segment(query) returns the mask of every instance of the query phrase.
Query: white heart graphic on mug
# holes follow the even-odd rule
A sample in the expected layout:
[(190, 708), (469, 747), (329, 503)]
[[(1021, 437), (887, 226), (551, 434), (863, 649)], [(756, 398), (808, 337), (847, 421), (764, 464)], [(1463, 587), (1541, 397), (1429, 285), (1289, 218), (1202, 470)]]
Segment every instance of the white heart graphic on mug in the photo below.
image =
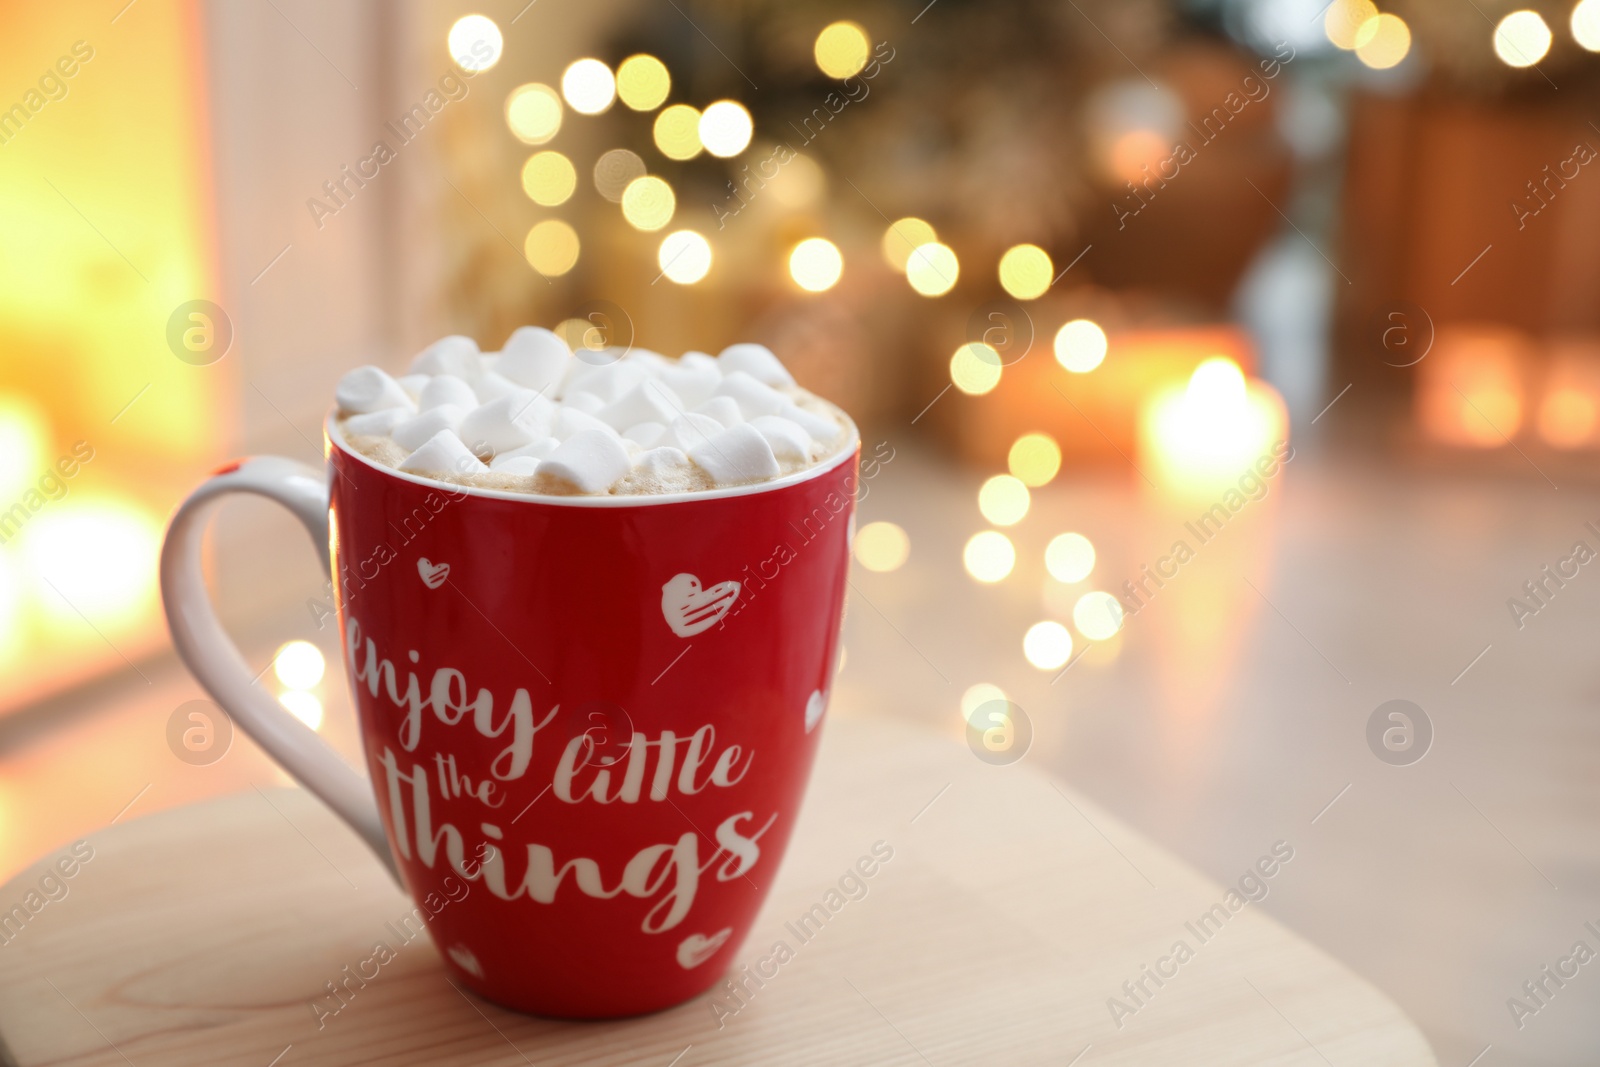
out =
[(700, 581), (694, 574), (679, 573), (662, 587), (662, 611), (665, 620), (674, 633), (681, 637), (690, 637), (703, 632), (719, 622), (735, 602), (740, 592), (740, 583), (731, 579), (702, 590)]
[(731, 935), (732, 931), (731, 927), (726, 927), (709, 937), (698, 933), (686, 937), (678, 946), (676, 956), (678, 962), (684, 969), (694, 969), (715, 954)]
[(804, 719), (806, 732), (810, 734), (822, 716), (826, 708), (827, 698), (821, 690), (814, 690), (806, 703)]
[(429, 559), (424, 557), (418, 559), (418, 572), (425, 585), (430, 589), (437, 589), (448, 579), (450, 568), (448, 563), (433, 564)]
[(481, 979), (484, 975), (482, 967), (474, 953), (464, 945), (457, 944), (449, 947), (447, 952), (451, 959), (469, 973)]

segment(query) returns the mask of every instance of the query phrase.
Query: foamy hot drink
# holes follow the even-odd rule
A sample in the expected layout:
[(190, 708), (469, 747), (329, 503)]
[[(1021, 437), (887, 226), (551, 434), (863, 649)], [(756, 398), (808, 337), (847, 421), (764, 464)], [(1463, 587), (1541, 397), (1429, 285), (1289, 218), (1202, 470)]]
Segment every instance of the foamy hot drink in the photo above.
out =
[(849, 421), (838, 408), (800, 388), (776, 356), (761, 344), (734, 344), (715, 356), (693, 351), (676, 360), (643, 349), (585, 351), (578, 356), (553, 332), (535, 326), (514, 330), (500, 352), (480, 352), (472, 338), (449, 335), (418, 354), (407, 375), (397, 378), (372, 365), (346, 373), (335, 390), (340, 426), (349, 446), (373, 460), (402, 471), (462, 484), (532, 493), (617, 495), (683, 492), (762, 482), (814, 466), (850, 446)]

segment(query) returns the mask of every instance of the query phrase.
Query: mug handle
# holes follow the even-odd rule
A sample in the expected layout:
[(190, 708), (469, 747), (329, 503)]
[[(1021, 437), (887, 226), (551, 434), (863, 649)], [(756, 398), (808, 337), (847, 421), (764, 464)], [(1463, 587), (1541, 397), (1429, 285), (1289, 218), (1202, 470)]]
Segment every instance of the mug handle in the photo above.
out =
[(334, 749), (263, 689), (220, 623), (209, 598), (201, 568), (201, 544), (206, 522), (224, 495), (237, 492), (254, 493), (283, 505), (304, 523), (315, 545), (325, 573), (331, 573), (329, 538), (329, 492), (325, 474), (302, 463), (271, 456), (249, 458), (224, 467), (193, 491), (175, 511), (165, 536), (160, 563), (160, 582), (165, 613), (176, 650), (196, 679), (233, 720), (278, 763), (355, 829), (399, 883), (399, 877), (369, 783), (343, 760)]

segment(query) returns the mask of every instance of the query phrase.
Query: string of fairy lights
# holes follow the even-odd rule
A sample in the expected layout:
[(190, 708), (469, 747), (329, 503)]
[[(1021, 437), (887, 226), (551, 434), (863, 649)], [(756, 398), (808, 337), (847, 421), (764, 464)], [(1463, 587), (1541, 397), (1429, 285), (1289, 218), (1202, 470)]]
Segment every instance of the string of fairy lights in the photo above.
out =
[[(1389, 69), (1399, 64), (1409, 53), (1413, 39), (1409, 25), (1394, 13), (1380, 13), (1372, 0), (1336, 0), (1325, 11), (1323, 23), (1326, 36), (1336, 47), (1354, 53), (1361, 62), (1372, 69)], [(1554, 32), (1539, 11), (1520, 9), (1504, 15), (1493, 27), (1491, 41), (1495, 56), (1508, 67), (1525, 68), (1537, 64), (1547, 55), (1554, 42)], [(1600, 52), (1600, 0), (1580, 0), (1570, 12), (1569, 29), (1574, 41), (1588, 52)]]

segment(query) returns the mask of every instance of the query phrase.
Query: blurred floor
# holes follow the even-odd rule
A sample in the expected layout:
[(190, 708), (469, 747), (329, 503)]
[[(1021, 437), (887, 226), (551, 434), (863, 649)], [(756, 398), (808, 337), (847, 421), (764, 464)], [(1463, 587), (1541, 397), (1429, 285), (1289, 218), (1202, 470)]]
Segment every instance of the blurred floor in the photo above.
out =
[[(1067, 617), (1076, 594), (1091, 587), (1114, 589), (1162, 556), (1202, 506), (1175, 507), (1122, 482), (1064, 484), (1035, 492), (1033, 511), (1010, 532), (1019, 550), (1016, 572), (996, 586), (980, 585), (961, 570), (962, 544), (984, 525), (975, 503), (982, 472), (956, 473), (903, 447), (871, 484), (859, 521), (895, 520), (911, 534), (910, 562), (886, 575), (855, 569), (834, 715), (896, 717), (961, 740), (960, 694), (978, 681), (998, 685), (1028, 713), (1035, 736), (1023, 764), (1058, 774), (1207, 874), (1229, 883), (1279, 838), (1297, 850), (1262, 906), (1392, 995), (1423, 1027), (1445, 1067), (1488, 1066), (1591, 1063), (1600, 1044), (1600, 974), (1586, 966), (1518, 1030), (1506, 1002), (1581, 939), (1598, 944), (1582, 923), (1600, 920), (1600, 790), (1591, 769), (1600, 734), (1591, 706), (1600, 683), (1600, 571), (1585, 567), (1519, 632), (1505, 602), (1581, 539), (1599, 547), (1600, 496), (1590, 489), (1319, 465), (1313, 446), (1302, 453), (1107, 644), (1091, 647), (1059, 680), (1024, 660), (1021, 636), (1034, 621)], [(95, 827), (201, 797), (285, 780), (245, 738), (213, 766), (185, 766), (169, 752), (165, 731), (174, 707), (201, 694), (171, 661), (0, 723), (0, 876)], [(1398, 697), (1418, 703), (1436, 731), (1431, 752), (1413, 766), (1386, 766), (1367, 748), (1366, 723), (1377, 705)], [(304, 636), (335, 655), (332, 627), (319, 632), (301, 601), (250, 620), (247, 659), (264, 666), (278, 640)], [(1043, 545), (1065, 529), (1087, 534), (1100, 553), (1094, 574), (1075, 587), (1047, 587)], [(356, 752), (347, 699), (332, 674), (321, 687), (328, 714), (324, 733), (351, 759)], [(296, 596), (319, 595), (310, 553), (294, 543)]]

